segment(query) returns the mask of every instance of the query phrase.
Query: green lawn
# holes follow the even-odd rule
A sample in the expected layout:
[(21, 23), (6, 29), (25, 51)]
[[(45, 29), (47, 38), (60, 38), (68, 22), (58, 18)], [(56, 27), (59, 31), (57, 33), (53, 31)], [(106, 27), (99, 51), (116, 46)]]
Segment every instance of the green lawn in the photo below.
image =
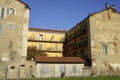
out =
[(90, 77), (78, 78), (50, 78), (38, 79), (30, 79), (33, 80), (120, 80), (120, 77), (116, 76), (112, 77)]

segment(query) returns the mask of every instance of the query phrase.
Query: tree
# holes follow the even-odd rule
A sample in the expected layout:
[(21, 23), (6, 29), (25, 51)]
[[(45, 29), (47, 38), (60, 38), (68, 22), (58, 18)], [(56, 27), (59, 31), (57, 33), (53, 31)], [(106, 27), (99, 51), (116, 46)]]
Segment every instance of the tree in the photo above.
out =
[(33, 47), (28, 46), (27, 51), (27, 60), (31, 60), (32, 58), (34, 61), (36, 55), (37, 56), (47, 56), (47, 54), (43, 54), (45, 53), (41, 50), (39, 50), (34, 46), (35, 47), (31, 46)]

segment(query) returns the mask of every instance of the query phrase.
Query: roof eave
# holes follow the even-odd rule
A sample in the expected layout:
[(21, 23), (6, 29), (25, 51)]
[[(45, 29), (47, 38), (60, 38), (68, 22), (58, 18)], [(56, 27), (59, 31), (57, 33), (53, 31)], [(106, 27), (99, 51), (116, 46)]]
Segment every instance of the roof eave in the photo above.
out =
[(28, 6), (30, 5), (28, 5), (22, 1), (21, 0), (17, 0), (26, 6), (27, 8), (31, 10), (32, 9)]

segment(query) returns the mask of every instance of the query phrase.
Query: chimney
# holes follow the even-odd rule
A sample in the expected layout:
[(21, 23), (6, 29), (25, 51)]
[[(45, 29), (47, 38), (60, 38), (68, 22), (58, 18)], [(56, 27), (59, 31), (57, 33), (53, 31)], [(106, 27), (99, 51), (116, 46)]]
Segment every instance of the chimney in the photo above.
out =
[(105, 6), (107, 10), (110, 6), (107, 2), (105, 5)]
[(112, 5), (112, 7), (111, 7), (114, 11), (115, 9), (115, 5)]

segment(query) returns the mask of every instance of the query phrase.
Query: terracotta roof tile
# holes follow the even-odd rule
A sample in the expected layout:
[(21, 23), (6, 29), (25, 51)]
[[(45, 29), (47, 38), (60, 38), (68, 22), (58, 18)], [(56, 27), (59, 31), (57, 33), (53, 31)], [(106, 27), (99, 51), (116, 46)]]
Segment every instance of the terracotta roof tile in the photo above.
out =
[(60, 32), (65, 33), (67, 31), (63, 30), (53, 30), (47, 29), (35, 28), (29, 28), (29, 31), (42, 31), (55, 32)]
[(85, 63), (85, 62), (82, 58), (78, 57), (49, 57), (39, 56), (35, 56), (35, 61), (38, 63)]

